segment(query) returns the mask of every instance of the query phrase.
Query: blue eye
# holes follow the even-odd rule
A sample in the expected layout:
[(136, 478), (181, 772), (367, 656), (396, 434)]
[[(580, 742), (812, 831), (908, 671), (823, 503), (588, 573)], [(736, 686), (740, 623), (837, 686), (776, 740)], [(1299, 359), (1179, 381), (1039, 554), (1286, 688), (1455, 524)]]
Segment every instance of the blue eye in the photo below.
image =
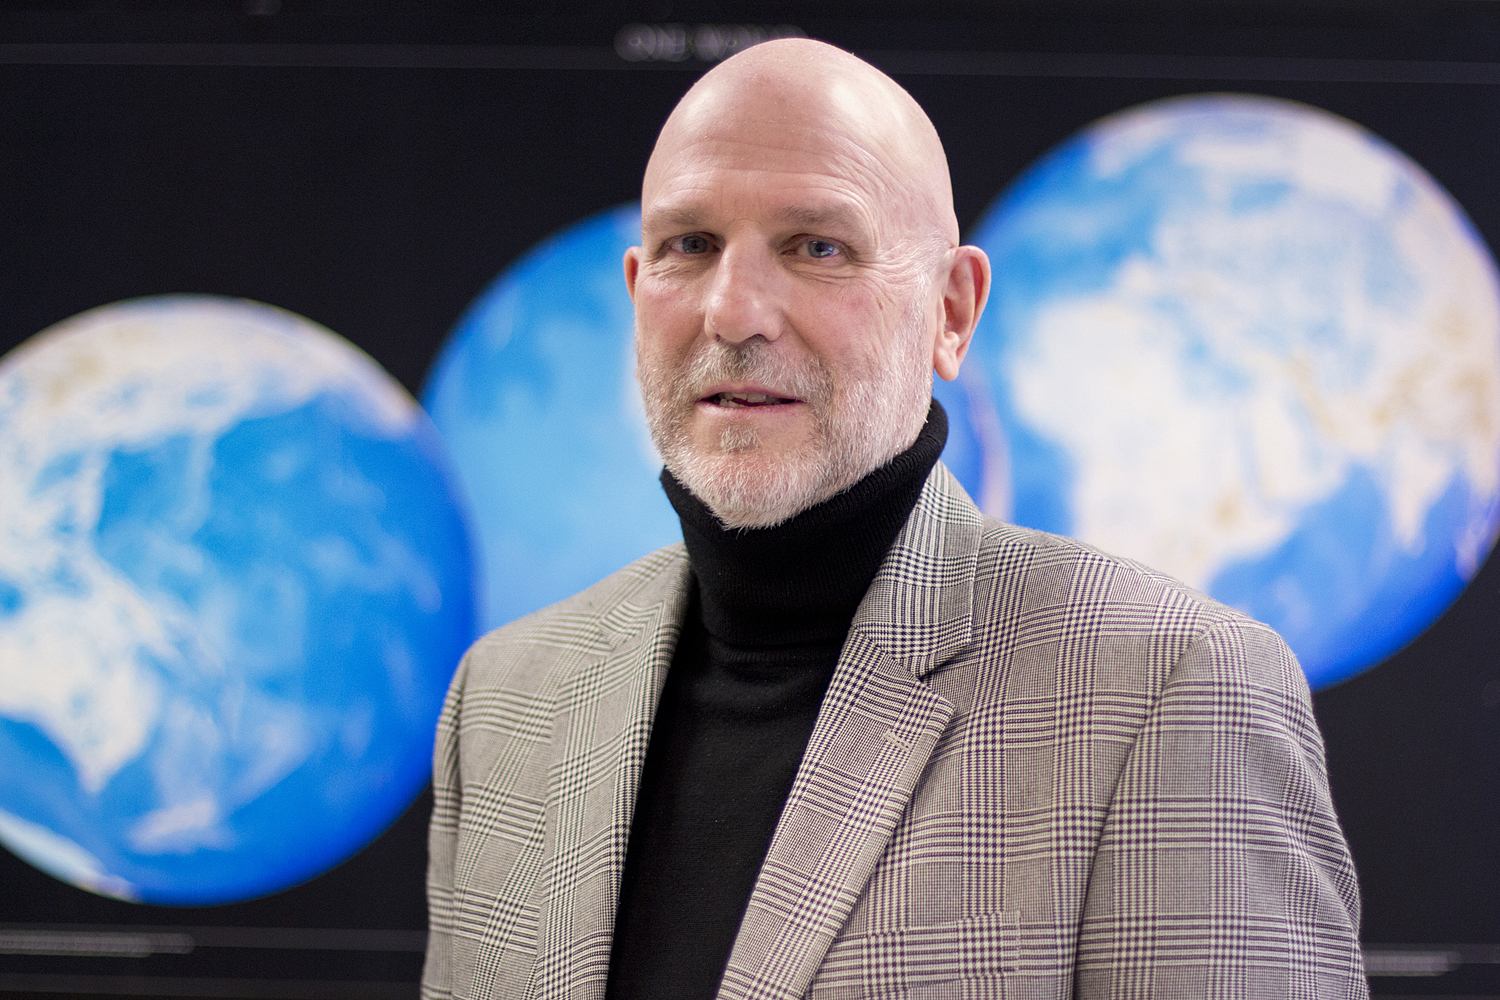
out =
[(688, 254), (699, 254), (706, 253), (710, 248), (708, 240), (700, 235), (693, 234), (680, 237), (675, 241), (676, 247), (680, 252)]
[(809, 256), (816, 258), (827, 258), (835, 255), (840, 251), (836, 244), (826, 241), (814, 239), (808, 241), (806, 245)]

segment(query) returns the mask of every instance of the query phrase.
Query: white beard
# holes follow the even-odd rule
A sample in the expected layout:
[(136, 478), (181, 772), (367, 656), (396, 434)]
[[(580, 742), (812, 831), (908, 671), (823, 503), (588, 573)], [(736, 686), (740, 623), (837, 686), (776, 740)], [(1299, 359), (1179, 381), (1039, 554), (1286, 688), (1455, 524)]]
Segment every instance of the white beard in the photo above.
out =
[[(895, 333), (895, 353), (885, 365), (870, 357), (831, 368), (817, 356), (793, 357), (790, 346), (756, 337), (737, 345), (700, 339), (685, 357), (663, 358), (638, 349), (637, 371), (651, 433), (669, 471), (729, 528), (772, 527), (845, 490), (908, 448), (923, 427), (931, 399), (932, 360), (923, 350), (925, 311), (917, 300)], [(695, 446), (688, 426), (705, 388), (728, 380), (773, 386), (804, 401), (814, 414), (814, 439), (788, 455), (766, 454), (753, 427), (726, 427), (712, 450)]]

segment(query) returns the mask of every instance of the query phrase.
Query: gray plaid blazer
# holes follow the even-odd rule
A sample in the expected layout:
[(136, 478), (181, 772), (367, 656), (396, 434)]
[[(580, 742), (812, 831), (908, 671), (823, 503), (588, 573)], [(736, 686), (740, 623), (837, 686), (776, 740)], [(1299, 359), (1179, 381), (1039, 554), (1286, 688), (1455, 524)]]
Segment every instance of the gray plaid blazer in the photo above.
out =
[[(940, 463), (859, 607), (744, 917), (719, 991), (719, 998), (1347, 998), (1368, 996), (1357, 942), (1358, 894), (1353, 867), (1330, 801), (1321, 743), (1302, 672), (1273, 631), (1159, 574), (1070, 541), (985, 518)], [(676, 544), (640, 560), (576, 596), (484, 636), (463, 658), (437, 730), (429, 873), (430, 921), (424, 997), (602, 999), (628, 832), (656, 704), (685, 611), (690, 577), (684, 548)]]

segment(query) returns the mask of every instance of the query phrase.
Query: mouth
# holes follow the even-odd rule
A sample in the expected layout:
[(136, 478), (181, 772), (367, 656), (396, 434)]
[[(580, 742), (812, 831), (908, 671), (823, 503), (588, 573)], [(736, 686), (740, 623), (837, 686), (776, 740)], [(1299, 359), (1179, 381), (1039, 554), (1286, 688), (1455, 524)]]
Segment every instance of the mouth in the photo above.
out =
[(711, 405), (728, 408), (747, 407), (759, 407), (789, 404), (798, 402), (797, 399), (764, 392), (732, 391), (721, 391), (703, 397), (700, 401)]

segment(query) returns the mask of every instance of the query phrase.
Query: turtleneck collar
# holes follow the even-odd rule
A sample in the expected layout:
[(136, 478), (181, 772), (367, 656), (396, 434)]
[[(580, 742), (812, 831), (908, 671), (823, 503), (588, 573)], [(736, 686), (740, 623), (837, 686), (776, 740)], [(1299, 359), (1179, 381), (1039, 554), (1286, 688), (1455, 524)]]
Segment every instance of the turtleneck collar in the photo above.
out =
[(738, 646), (767, 646), (842, 641), (857, 608), (889, 548), (906, 521), (947, 439), (947, 419), (942, 407), (934, 399), (922, 430), (911, 447), (848, 489), (774, 527), (761, 529), (725, 529), (712, 512), (665, 469), (660, 476), (667, 495), (680, 517), (685, 542), (697, 582), (703, 625), (712, 638)]

